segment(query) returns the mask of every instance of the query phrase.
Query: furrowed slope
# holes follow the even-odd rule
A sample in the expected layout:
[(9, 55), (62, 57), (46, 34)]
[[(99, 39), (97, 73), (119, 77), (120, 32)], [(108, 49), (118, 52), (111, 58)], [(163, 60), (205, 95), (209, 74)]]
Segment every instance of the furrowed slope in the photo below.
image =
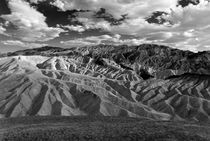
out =
[[(106, 58), (126, 67), (134, 70), (137, 72), (143, 69), (147, 70), (150, 74), (159, 78), (165, 78), (171, 75), (174, 75), (186, 73), (209, 74), (210, 70), (210, 52), (203, 52), (195, 53), (188, 51), (184, 51), (176, 49), (169, 48), (169, 47), (150, 44), (141, 44), (143, 45), (130, 47), (126, 46), (107, 46), (105, 45), (90, 47), (79, 48), (77, 49), (81, 54), (90, 56), (94, 58)], [(164, 75), (165, 71), (168, 73)], [(155, 74), (158, 73), (158, 75)]]
[(137, 117), (143, 117), (152, 119), (167, 120), (180, 120), (209, 121), (210, 110), (209, 91), (210, 89), (208, 75), (192, 74), (185, 74), (169, 77), (166, 79), (151, 78), (147, 80), (143, 79), (142, 75), (133, 70), (123, 68), (115, 62), (107, 59), (99, 60), (86, 56), (75, 55), (73, 56), (48, 57), (38, 56), (25, 56), (5, 57), (0, 60), (0, 117), (15, 117), (41, 115), (63, 115), (67, 116), (84, 115), (122, 116)]
[[(171, 116), (166, 114), (157, 112), (145, 105), (135, 102), (135, 94), (127, 88), (116, 83), (115, 85), (106, 83), (106, 79), (92, 77), (70, 72), (66, 67), (60, 67), (66, 65), (62, 63), (58, 65), (52, 62), (56, 58), (48, 58), (44, 61), (41, 59), (46, 59), (39, 56), (37, 57), (20, 57), (8, 58), (1, 60), (1, 64), (0, 93), (0, 111), (1, 117), (12, 117), (23, 116), (44, 115), (88, 115), (121, 116), (126, 116), (137, 117), (141, 116), (150, 118), (167, 119)], [(40, 67), (44, 67), (46, 69), (40, 69)]]
[(29, 56), (39, 55), (48, 57), (67, 56), (70, 58), (91, 58), (94, 63), (89, 66), (91, 66), (95, 63), (101, 66), (106, 66), (112, 68), (113, 66), (122, 69), (136, 72), (138, 74), (145, 73), (150, 75), (142, 78), (146, 79), (154, 77), (156, 78), (164, 79), (172, 75), (178, 75), (186, 73), (209, 74), (210, 70), (210, 53), (206, 51), (202, 52), (194, 53), (189, 51), (185, 51), (171, 48), (166, 46), (151, 44), (143, 44), (138, 46), (121, 46), (101, 45), (88, 47), (74, 48), (66, 49), (54, 47), (46, 47), (33, 49), (29, 49), (0, 55), (1, 57), (10, 56), (16, 56), (20, 55)]
[(149, 80), (145, 82), (135, 84), (131, 90), (135, 91), (138, 95), (136, 99), (146, 105), (153, 108), (157, 111), (167, 113), (175, 117), (180, 120), (188, 120), (205, 121), (209, 121), (210, 109), (210, 82), (209, 75), (188, 74), (184, 74), (179, 76), (169, 78), (166, 80)]

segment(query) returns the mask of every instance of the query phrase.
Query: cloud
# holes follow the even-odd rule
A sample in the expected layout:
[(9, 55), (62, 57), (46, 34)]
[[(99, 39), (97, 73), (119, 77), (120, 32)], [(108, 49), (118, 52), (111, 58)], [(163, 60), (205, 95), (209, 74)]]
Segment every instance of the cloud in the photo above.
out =
[[(177, 7), (178, 1), (176, 0), (145, 0), (106, 0), (108, 1), (100, 0), (74, 0), (70, 1), (66, 0), (58, 0), (61, 2), (65, 3), (64, 10), (75, 9), (90, 10), (89, 12), (79, 13), (77, 19), (80, 22), (84, 25), (76, 26), (71, 26), (70, 30), (74, 31), (83, 32), (89, 29), (101, 29), (112, 34), (129, 35), (134, 36), (134, 39), (141, 39), (146, 41), (144, 42), (150, 42), (169, 45), (177, 48), (184, 49), (188, 49), (193, 51), (206, 49), (210, 43), (208, 37), (210, 37), (210, 29), (206, 30), (210, 25), (210, 5), (209, 1), (205, 0), (200, 0), (200, 3), (196, 2), (194, 6), (194, 4), (187, 3), (184, 8), (181, 5)], [(112, 16), (117, 19), (122, 18), (122, 14), (127, 14), (127, 18), (119, 25), (113, 26), (103, 18), (97, 18), (94, 14), (102, 8), (103, 8)], [(152, 12), (153, 13), (157, 11), (161, 11), (161, 13), (167, 13), (161, 17), (161, 24), (148, 23), (144, 18), (151, 16)]]
[(7, 27), (9, 23), (7, 22), (3, 22), (5, 23), (0, 23), (0, 34), (6, 36), (10, 36), (5, 32), (7, 31), (6, 27)]
[[(83, 32), (87, 30), (94, 29), (100, 29), (106, 32), (110, 32), (113, 34), (120, 34), (136, 36), (138, 38), (143, 38), (147, 37), (149, 39), (154, 39), (154, 41), (159, 40), (163, 40), (168, 38), (166, 35), (171, 34), (166, 22), (165, 25), (157, 25), (148, 23), (145, 19), (155, 11), (161, 10), (162, 11), (171, 12), (170, 8), (174, 8), (177, 4), (177, 0), (170, 0), (172, 1), (164, 0), (160, 0), (154, 1), (150, 0), (144, 1), (146, 0), (130, 0), (126, 1), (122, 0), (110, 0), (106, 1), (100, 0), (74, 0), (70, 1), (64, 0), (58, 0), (61, 2), (65, 2), (69, 10), (75, 9), (84, 10), (91, 10), (87, 12), (78, 13), (76, 20), (84, 25), (71, 25), (65, 27), (72, 31)], [(107, 16), (115, 19), (123, 19), (119, 25), (114, 25), (106, 20)], [(99, 18), (97, 12), (103, 12)], [(105, 9), (105, 12), (101, 11), (101, 7)], [(123, 18), (122, 14), (123, 15), (127, 15), (127, 18)], [(159, 39), (155, 39), (156, 36)]]
[(200, 3), (197, 5), (193, 5), (191, 4), (184, 8), (180, 7), (174, 7), (164, 18), (169, 21), (173, 23), (173, 25), (164, 24), (160, 25), (147, 23), (144, 19), (140, 18), (133, 19), (131, 18), (122, 24), (118, 26), (111, 26), (110, 31), (114, 34), (124, 34), (133, 35), (139, 38), (146, 38), (146, 39), (160, 44), (164, 44), (181, 49), (188, 49), (194, 51), (206, 50), (206, 48), (210, 43), (209, 39), (210, 35), (210, 3), (205, 0), (200, 0)]
[(195, 5), (199, 4), (200, 0), (178, 0), (178, 5), (182, 5), (180, 6), (185, 7), (191, 4)]
[(40, 2), (47, 1), (45, 0), (28, 0), (32, 3), (36, 3), (36, 4)]
[(158, 11), (162, 10), (165, 11), (169, 11), (169, 10), (177, 5), (177, 0), (169, 0), (171, 1), (165, 0), (155, 0), (157, 1), (151, 0), (126, 0), (128, 1), (122, 0), (105, 0), (107, 1), (101, 0), (70, 0), (72, 1), (66, 0), (56, 0), (59, 1), (62, 3), (65, 3), (67, 9), (84, 9), (93, 11), (97, 11), (101, 9), (102, 8), (106, 9), (108, 13), (112, 14), (115, 18), (119, 18), (124, 14), (129, 14), (129, 17), (133, 17), (131, 18), (148, 15), (150, 13), (154, 11)]
[[(106, 0), (108, 1), (100, 0), (74, 0), (70, 1), (66, 0), (56, 0), (60, 3), (65, 3), (66, 7), (65, 11), (66, 10), (78, 9), (79, 10), (89, 10), (89, 12), (84, 13), (80, 13), (78, 16), (78, 20), (86, 25), (89, 25), (85, 23), (88, 22), (92, 24), (94, 22), (95, 24), (100, 23), (102, 23), (107, 20), (107, 15), (108, 16), (115, 19), (123, 19), (122, 15), (127, 15), (128, 18), (124, 24), (129, 23), (131, 24), (126, 26), (131, 27), (132, 25), (131, 21), (132, 23), (134, 20), (136, 24), (138, 21), (138, 26), (144, 22), (145, 22), (145, 18), (155, 11), (163, 11), (170, 12), (170, 9), (176, 7), (177, 3), (177, 0), (169, 0), (171, 1), (165, 0), (155, 0), (157, 1), (150, 0), (144, 1), (146, 0), (129, 0), (125, 2), (126, 1), (120, 0)], [(106, 10), (106, 15), (104, 15), (105, 13), (101, 13), (106, 17), (105, 19), (102, 18), (98, 19), (96, 15), (95, 16), (96, 12), (101, 11), (101, 7), (102, 8)], [(115, 26), (116, 29), (119, 26)]]
[(32, 42), (34, 41), (38, 41), (42, 42), (50, 40), (55, 38), (58, 37), (61, 32), (65, 32), (63, 30), (59, 28), (49, 27), (48, 26), (45, 21), (46, 19), (46, 17), (41, 13), (37, 11), (26, 2), (22, 0), (10, 0), (8, 4), (11, 11), (11, 14), (7, 15), (2, 15), (1, 17), (10, 22), (17, 28), (12, 34), (11, 32), (12, 36), (13, 36), (20, 39), (24, 41), (28, 41)]
[(94, 29), (105, 31), (109, 31), (111, 26), (110, 23), (109, 23), (106, 21), (101, 20), (100, 22), (100, 20), (96, 21), (95, 20), (90, 18), (90, 19), (85, 17), (81, 18), (82, 17), (78, 18), (77, 17), (77, 21), (83, 24), (84, 25), (68, 25), (62, 26), (64, 25), (58, 25), (58, 27), (63, 27), (61, 28), (67, 29), (71, 31), (72, 31), (81, 32), (79, 33), (89, 30), (96, 30)]
[[(49, 4), (58, 8), (63, 11), (72, 10), (72, 4), (71, 3), (73, 2), (66, 0), (53, 0), (55, 1), (51, 1)], [(39, 1), (48, 1), (46, 0), (38, 0)], [(33, 0), (31, 0), (33, 1), (35, 1)], [(35, 0), (36, 2), (37, 0)]]
[[(155, 0), (157, 1), (150, 0), (144, 1), (146, 0), (129, 0), (125, 2), (126, 1), (120, 0), (106, 0), (108, 1), (100, 0), (74, 0), (70, 1), (66, 0), (56, 0), (61, 3), (65, 3), (66, 9), (64, 10), (70, 10), (74, 9), (83, 10), (89, 10), (89, 12), (87, 12), (79, 13), (78, 16), (77, 20), (82, 23), (86, 26), (90, 26), (97, 25), (96, 28), (98, 28), (98, 26), (102, 26), (102, 29), (110, 31), (110, 22), (107, 21), (107, 16), (112, 19), (121, 19), (124, 17), (121, 15), (127, 15), (127, 18), (122, 20), (125, 21), (122, 26), (113, 26), (113, 32), (119, 31), (120, 34), (122, 29), (127, 28), (124, 30), (125, 32), (129, 31), (130, 34), (136, 34), (135, 30), (137, 29), (137, 32), (144, 27), (150, 25), (145, 21), (145, 17), (147, 17), (152, 13), (155, 11), (163, 11), (170, 12), (170, 9), (176, 7), (177, 3), (177, 0)], [(102, 14), (105, 18), (100, 17), (100, 19), (97, 15), (96, 16), (97, 12), (101, 11), (101, 8), (105, 9), (107, 13), (102, 13)], [(133, 28), (132, 32), (128, 30), (131, 28)]]
[(146, 42), (145, 41), (144, 39), (134, 39), (136, 38), (130, 39), (121, 39), (121, 35), (117, 34), (112, 36), (108, 35), (94, 36), (92, 36), (83, 38), (79, 38), (67, 41), (61, 41), (61, 45), (62, 44), (69, 47), (75, 47), (92, 46), (101, 44), (112, 45), (123, 45), (125, 44), (130, 46), (133, 45), (138, 45)]
[(189, 47), (192, 46), (193, 50), (197, 50), (197, 51), (205, 49), (204, 46), (206, 46), (210, 44), (210, 42), (208, 38), (210, 37), (210, 14), (209, 16), (210, 10), (210, 3), (205, 0), (200, 0), (200, 3), (197, 5), (190, 5), (184, 8), (180, 7), (178, 7), (172, 11), (169, 17), (168, 17), (170, 21), (171, 21), (176, 24), (169, 30), (175, 34), (172, 37), (165, 41), (166, 42), (177, 44), (174, 46), (180, 45), (180, 47), (192, 49)]
[(2, 44), (10, 46), (15, 46), (27, 48), (36, 48), (48, 45), (46, 44), (32, 43), (23, 42), (18, 40), (7, 40), (5, 41), (1, 41)]
[(0, 34), (3, 34), (4, 35), (6, 30), (1, 24), (0, 26)]
[(70, 30), (70, 31), (83, 32), (87, 30), (84, 26), (78, 25), (69, 25), (61, 26), (63, 25), (58, 25), (58, 27), (62, 27), (62, 28)]
[[(96, 29), (105, 32), (110, 35), (93, 36), (66, 41), (62, 41), (61, 43), (67, 45), (84, 46), (82, 45), (111, 44), (127, 44), (129, 45), (143, 43), (154, 43), (167, 45), (182, 49), (188, 49), (194, 51), (205, 50), (209, 48), (210, 40), (209, 42), (210, 32), (210, 3), (206, 0), (200, 0), (199, 4), (196, 0), (191, 0), (195, 2), (187, 2), (185, 6), (181, 5), (178, 6), (178, 0), (108, 0), (55, 0), (48, 3), (59, 8), (61, 12), (67, 13), (68, 11), (75, 10), (81, 10), (84, 12), (76, 12), (72, 18), (63, 25), (60, 22), (58, 27), (48, 27), (45, 21), (46, 17), (28, 4), (22, 0), (9, 0), (9, 6), (12, 12), (10, 15), (3, 15), (2, 17), (12, 23), (17, 27), (17, 31), (12, 34), (14, 36), (24, 41), (46, 41), (58, 37), (61, 32), (69, 32), (74, 31), (80, 33), (90, 30)], [(115, 37), (115, 35), (128, 35), (133, 37), (133, 39), (125, 39), (121, 37)], [(31, 2), (38, 3), (45, 0), (30, 0)], [(112, 24), (114, 20), (119, 21), (119, 24)], [(150, 17), (149, 21), (145, 19)], [(77, 22), (70, 23), (75, 20)]]
[(65, 4), (65, 3), (59, 0), (55, 0), (54, 2), (50, 2), (50, 4), (57, 7), (63, 11), (66, 11)]

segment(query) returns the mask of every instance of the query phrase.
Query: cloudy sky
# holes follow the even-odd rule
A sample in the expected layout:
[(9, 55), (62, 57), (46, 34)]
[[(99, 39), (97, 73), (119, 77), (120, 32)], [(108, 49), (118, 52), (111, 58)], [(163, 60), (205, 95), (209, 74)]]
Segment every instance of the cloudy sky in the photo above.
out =
[(148, 43), (161, 44), (185, 50), (197, 51), (210, 50), (210, 4), (209, 0), (0, 0), (0, 52), (4, 52), (30, 48), (40, 47), (45, 45), (63, 47), (68, 48), (78, 46), (85, 46), (101, 44), (122, 45), (122, 44), (131, 45), (138, 45), (144, 43)]

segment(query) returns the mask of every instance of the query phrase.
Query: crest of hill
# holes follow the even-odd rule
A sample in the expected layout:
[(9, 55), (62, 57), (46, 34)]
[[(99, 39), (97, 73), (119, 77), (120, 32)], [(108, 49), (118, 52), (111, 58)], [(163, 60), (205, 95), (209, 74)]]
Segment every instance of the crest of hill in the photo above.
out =
[(123, 45), (119, 46), (107, 45), (100, 45), (88, 47), (72, 48), (69, 49), (63, 48), (46, 46), (41, 48), (30, 49), (9, 53), (2, 56), (6, 56), (32, 55), (51, 56), (72, 56), (89, 57), (95, 60), (95, 62), (99, 64), (104, 65), (104, 60), (112, 61), (119, 65), (124, 69), (138, 71), (142, 69), (149, 71), (150, 74), (161, 71), (169, 71), (173, 70), (178, 71), (178, 74), (188, 73), (205, 74), (209, 74), (210, 70), (210, 53), (206, 51), (202, 52), (195, 53), (190, 51), (185, 51), (171, 48), (166, 46), (151, 44), (144, 44), (137, 46), (131, 46)]

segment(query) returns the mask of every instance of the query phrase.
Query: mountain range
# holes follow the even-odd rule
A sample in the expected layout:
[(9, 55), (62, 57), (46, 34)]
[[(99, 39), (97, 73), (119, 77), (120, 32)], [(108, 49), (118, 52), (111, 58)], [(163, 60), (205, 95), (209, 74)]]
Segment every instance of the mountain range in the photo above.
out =
[(210, 52), (206, 51), (197, 53), (175, 49), (166, 46), (151, 44), (144, 44), (137, 46), (122, 46), (102, 45), (67, 49), (47, 46), (46, 47), (30, 49), (7, 53), (0, 55), (0, 118), (9, 117), (35, 116), (39, 115), (46, 116), (52, 115), (75, 116), (87, 115), (106, 116), (117, 116), (143, 118), (159, 120), (188, 121), (208, 122), (210, 119)]

